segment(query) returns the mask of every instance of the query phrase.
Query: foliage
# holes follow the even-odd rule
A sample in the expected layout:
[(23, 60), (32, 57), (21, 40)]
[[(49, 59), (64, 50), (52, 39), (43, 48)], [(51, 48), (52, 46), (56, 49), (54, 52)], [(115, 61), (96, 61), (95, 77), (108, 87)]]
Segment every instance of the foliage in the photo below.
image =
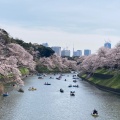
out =
[(22, 75), (28, 75), (29, 73), (29, 69), (28, 69), (24, 67), (20, 67), (19, 69)]
[(46, 66), (36, 65), (36, 69), (38, 72), (39, 73), (47, 73), (51, 72)]
[(13, 42), (13, 38), (10, 38), (8, 33), (5, 31), (0, 29), (0, 77), (1, 79), (5, 79), (6, 82), (9, 81), (9, 78), (13, 78), (11, 79), (13, 80), (18, 84), (24, 85), (22, 84), (24, 84), (22, 80), (21, 79), (21, 74), (18, 68), (22, 66), (24, 66), (28, 68), (32, 71), (34, 71), (35, 66), (35, 62), (33, 60), (33, 56), (26, 51), (23, 47), (18, 44), (15, 43), (11, 43), (11, 41)]
[[(68, 58), (72, 60), (68, 60), (67, 58), (62, 58), (59, 56), (55, 55), (53, 50), (51, 48), (36, 44), (28, 43), (24, 42), (24, 41), (17, 38), (15, 39), (9, 36), (9, 35), (5, 30), (1, 29), (0, 30), (0, 69), (0, 78), (4, 77), (5, 78), (11, 78), (18, 84), (22, 85), (24, 84), (22, 80), (21, 81), (21, 76), (29, 73), (29, 71), (34, 71), (36, 66), (36, 70), (39, 72), (68, 72), (69, 70), (69, 68), (73, 68), (75, 70), (77, 69), (77, 65), (76, 61), (75, 61), (70, 58)], [(37, 67), (36, 65), (37, 62)]]
[(84, 71), (93, 73), (99, 68), (105, 68), (116, 69), (120, 69), (120, 48), (119, 46), (117, 47), (110, 49), (103, 47), (102, 47), (99, 49), (97, 54), (93, 54), (84, 58), (82, 61), (82, 64), (81, 62), (80, 67), (81, 71)]
[(119, 89), (120, 89), (120, 81), (119, 83), (120, 75), (119, 71), (120, 69), (120, 43), (118, 43), (115, 48), (110, 49), (108, 48), (103, 47), (99, 48), (98, 52), (96, 53), (98, 54), (93, 54), (89, 56), (87, 56), (83, 58), (83, 57), (78, 60), (79, 61), (81, 62), (79, 68), (80, 68), (80, 72), (84, 74), (81, 75), (81, 77), (85, 78), (94, 83), (100, 85), (112, 88)]
[(7, 44), (11, 42), (11, 38), (10, 38), (8, 33), (3, 29), (0, 29), (0, 42), (4, 44)]
[(59, 56), (55, 54), (47, 58), (46, 57), (40, 58), (39, 62), (37, 63), (42, 66), (43, 65), (47, 67), (50, 71), (57, 71), (61, 72), (65, 71), (69, 71), (70, 68), (74, 69), (72, 70), (77, 70), (77, 62), (72, 60), (73, 61), (66, 59), (68, 58), (62, 58)]
[(49, 47), (44, 47), (46, 46), (32, 44), (31, 42), (29, 43), (24, 42), (24, 41), (17, 38), (15, 39), (13, 39), (12, 42), (15, 43), (19, 44), (20, 45), (25, 49), (28, 50), (32, 55), (36, 54), (34, 53), (37, 52), (37, 55), (33, 57), (39, 57), (37, 58), (44, 57), (48, 57), (54, 54), (54, 51)]
[(0, 74), (0, 79), (3, 78), (2, 74), (1, 76)]
[(54, 52), (50, 47), (46, 47), (41, 45), (40, 44), (36, 50), (39, 51), (39, 57), (48, 57), (54, 54)]
[[(119, 71), (115, 70), (110, 70), (102, 68), (103, 69), (96, 70), (96, 73), (95, 71), (94, 75), (87, 79), (90, 81), (96, 84), (108, 87), (118, 89), (120, 89), (120, 81), (119, 83), (120, 76)], [(84, 74), (80, 77), (85, 78), (87, 77), (87, 74)]]

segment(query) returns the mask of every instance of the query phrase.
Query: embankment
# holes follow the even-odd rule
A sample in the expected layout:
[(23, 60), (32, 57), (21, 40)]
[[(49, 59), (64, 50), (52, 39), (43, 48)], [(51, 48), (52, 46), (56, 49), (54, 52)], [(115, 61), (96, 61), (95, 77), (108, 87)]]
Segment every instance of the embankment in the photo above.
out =
[(105, 90), (103, 91), (108, 91), (113, 93), (120, 94), (120, 74), (118, 70), (113, 70), (103, 69), (99, 69), (92, 75), (90, 77), (88, 73), (87, 73), (80, 75), (81, 74), (77, 75), (84, 80), (95, 86), (100, 89)]

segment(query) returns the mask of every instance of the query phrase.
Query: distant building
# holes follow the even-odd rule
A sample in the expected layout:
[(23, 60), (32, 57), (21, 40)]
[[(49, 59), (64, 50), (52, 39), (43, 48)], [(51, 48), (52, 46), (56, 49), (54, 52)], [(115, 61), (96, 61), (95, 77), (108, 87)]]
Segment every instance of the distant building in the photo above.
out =
[(70, 57), (70, 50), (62, 50), (61, 53), (62, 58), (63, 57), (68, 56), (66, 57)]
[(50, 48), (54, 51), (55, 51), (56, 54), (60, 56), (61, 56), (61, 47), (57, 46), (54, 46)]
[(84, 50), (84, 55), (87, 56), (91, 54), (91, 50), (87, 49)]
[(111, 48), (111, 43), (110, 42), (106, 42), (104, 45), (104, 47), (112, 49)]
[(43, 46), (48, 47), (49, 47), (48, 43), (42, 43)]
[(73, 52), (73, 57), (78, 57), (82, 56), (82, 50), (78, 50)]
[(33, 43), (33, 45), (40, 45), (37, 43)]

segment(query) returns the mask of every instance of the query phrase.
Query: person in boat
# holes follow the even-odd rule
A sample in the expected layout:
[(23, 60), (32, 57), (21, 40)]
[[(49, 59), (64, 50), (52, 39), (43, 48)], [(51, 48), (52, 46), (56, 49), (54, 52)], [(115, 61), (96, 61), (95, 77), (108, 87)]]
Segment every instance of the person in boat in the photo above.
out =
[(63, 92), (63, 89), (60, 89), (60, 92)]
[(70, 91), (70, 93), (75, 93), (75, 91)]
[(5, 92), (6, 95), (8, 95), (8, 92)]
[(3, 96), (8, 96), (8, 92), (4, 92), (6, 93), (3, 93)]
[(98, 112), (95, 108), (93, 111), (93, 114), (98, 114)]

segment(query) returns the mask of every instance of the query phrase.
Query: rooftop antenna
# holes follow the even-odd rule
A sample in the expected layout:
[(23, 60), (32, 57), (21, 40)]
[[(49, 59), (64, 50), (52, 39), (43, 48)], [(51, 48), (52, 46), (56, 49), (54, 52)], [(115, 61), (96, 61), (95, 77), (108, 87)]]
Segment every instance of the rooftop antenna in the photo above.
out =
[(108, 42), (111, 43), (110, 39), (108, 39)]
[(107, 42), (104, 38), (105, 44)]
[(68, 50), (68, 46), (66, 46), (66, 50)]
[(73, 45), (73, 57), (74, 55), (74, 43)]

